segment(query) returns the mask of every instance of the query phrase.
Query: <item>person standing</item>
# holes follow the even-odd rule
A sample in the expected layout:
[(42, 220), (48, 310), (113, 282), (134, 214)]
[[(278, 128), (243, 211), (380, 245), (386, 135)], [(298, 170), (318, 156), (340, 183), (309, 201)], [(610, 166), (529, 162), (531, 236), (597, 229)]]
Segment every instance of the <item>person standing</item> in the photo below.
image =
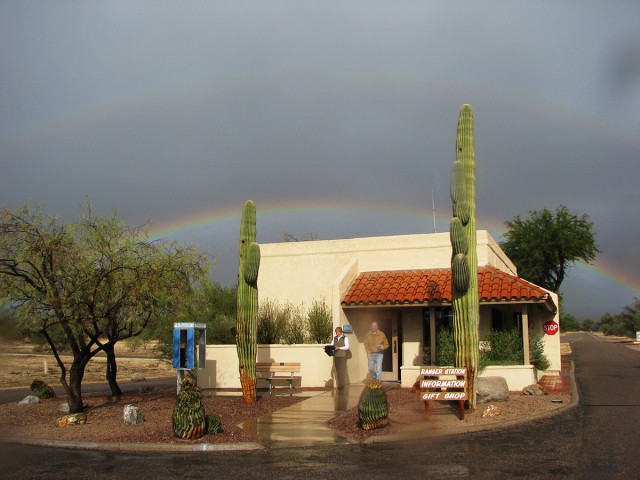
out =
[(349, 350), (349, 339), (345, 336), (341, 327), (337, 327), (335, 330), (336, 335), (333, 339), (333, 344), (335, 348), (334, 355), (334, 365), (336, 373), (336, 380), (338, 389), (343, 390), (345, 384), (347, 353)]
[(380, 331), (377, 322), (372, 322), (369, 330), (366, 335), (364, 344), (368, 357), (368, 369), (372, 379), (380, 381), (381, 379), (383, 356), (383, 352), (389, 347), (389, 343), (384, 332)]

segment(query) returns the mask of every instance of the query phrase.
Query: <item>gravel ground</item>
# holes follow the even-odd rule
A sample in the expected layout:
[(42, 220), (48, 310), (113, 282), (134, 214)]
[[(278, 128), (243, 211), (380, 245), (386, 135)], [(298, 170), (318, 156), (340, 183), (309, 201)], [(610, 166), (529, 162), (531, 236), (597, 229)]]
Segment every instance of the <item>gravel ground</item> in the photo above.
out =
[[(72, 441), (184, 443), (218, 443), (251, 442), (257, 439), (251, 434), (238, 426), (244, 422), (304, 400), (303, 396), (263, 396), (253, 405), (244, 405), (239, 394), (220, 396), (202, 396), (206, 414), (216, 413), (222, 419), (223, 432), (192, 441), (179, 440), (174, 437), (171, 424), (172, 412), (175, 402), (175, 387), (160, 387), (147, 392), (126, 392), (122, 399), (113, 399), (104, 393), (84, 395), (84, 400), (89, 405), (86, 425), (71, 425), (63, 428), (57, 427), (56, 420), (63, 415), (59, 411), (60, 404), (66, 402), (63, 398), (42, 400), (39, 404), (19, 407), (16, 403), (0, 405), (0, 415), (3, 419), (5, 435), (10, 437), (48, 439)], [(387, 391), (389, 410), (389, 423), (386, 427), (370, 431), (359, 429), (357, 406), (324, 424), (348, 438), (360, 442), (385, 435), (402, 433), (424, 427), (432, 431), (461, 429), (472, 426), (489, 425), (552, 411), (569, 403), (572, 397), (567, 394), (557, 394), (535, 397), (511, 393), (508, 401), (480, 405), (474, 413), (466, 413), (464, 420), (459, 420), (457, 403), (445, 402), (432, 402), (429, 416), (424, 416), (424, 404), (412, 390), (398, 388)], [(125, 425), (123, 421), (123, 407), (128, 404), (140, 406), (146, 421), (138, 426)], [(497, 409), (498, 416), (481, 416), (490, 405)]]
[[(334, 429), (342, 435), (353, 440), (362, 442), (374, 437), (396, 434), (424, 427), (435, 433), (444, 430), (453, 430), (476, 426), (486, 426), (553, 411), (571, 402), (571, 394), (554, 394), (534, 397), (522, 395), (521, 393), (510, 393), (508, 401), (480, 404), (474, 413), (466, 412), (464, 420), (460, 420), (457, 402), (431, 402), (429, 416), (424, 415), (424, 404), (416, 393), (412, 393), (410, 389), (397, 389), (387, 390), (387, 399), (389, 407), (389, 423), (386, 427), (370, 431), (365, 431), (359, 428), (357, 407), (351, 409), (343, 414), (332, 419), (324, 424)], [(496, 415), (483, 417), (483, 413), (488, 409), (491, 404)]]
[[(41, 400), (38, 404), (27, 406), (20, 406), (15, 403), (0, 405), (0, 417), (4, 419), (4, 435), (13, 437), (63, 440), (67, 441), (192, 443), (222, 443), (255, 441), (254, 437), (238, 426), (244, 422), (298, 402), (306, 398), (298, 396), (263, 396), (253, 405), (244, 405), (241, 396), (203, 396), (203, 405), (207, 414), (217, 414), (221, 419), (224, 432), (213, 435), (207, 435), (198, 440), (192, 441), (177, 440), (173, 434), (171, 422), (173, 409), (175, 405), (175, 387), (162, 387), (143, 393), (126, 393), (122, 399), (113, 400), (110, 395), (100, 394), (83, 395), (83, 400), (90, 406), (87, 410), (87, 423), (83, 425), (70, 425), (63, 428), (57, 427), (56, 420), (63, 415), (59, 410), (60, 404), (67, 401), (63, 398)], [(129, 403), (140, 407), (146, 421), (139, 425), (125, 425), (123, 419), (123, 407)]]

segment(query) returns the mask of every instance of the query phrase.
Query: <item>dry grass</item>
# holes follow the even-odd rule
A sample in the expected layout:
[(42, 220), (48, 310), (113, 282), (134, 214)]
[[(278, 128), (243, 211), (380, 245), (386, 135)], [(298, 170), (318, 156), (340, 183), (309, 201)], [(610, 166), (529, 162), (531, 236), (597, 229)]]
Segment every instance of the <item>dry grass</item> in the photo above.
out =
[[(21, 387), (27, 389), (34, 379), (40, 379), (52, 385), (59, 385), (60, 369), (53, 355), (48, 352), (34, 352), (34, 348), (31, 344), (14, 342), (0, 344), (0, 389)], [(147, 345), (146, 349), (136, 349), (132, 351), (125, 342), (119, 342), (116, 347), (116, 353), (118, 357), (118, 378), (124, 380), (130, 379), (133, 373), (140, 372), (144, 374), (147, 379), (175, 376), (175, 372), (168, 361), (158, 358), (153, 349), (153, 344)], [(105, 382), (106, 358), (105, 354), (99, 354), (90, 361), (85, 371), (84, 384)], [(66, 365), (70, 365), (72, 359), (68, 354), (61, 356)], [(45, 361), (49, 372), (45, 374)]]

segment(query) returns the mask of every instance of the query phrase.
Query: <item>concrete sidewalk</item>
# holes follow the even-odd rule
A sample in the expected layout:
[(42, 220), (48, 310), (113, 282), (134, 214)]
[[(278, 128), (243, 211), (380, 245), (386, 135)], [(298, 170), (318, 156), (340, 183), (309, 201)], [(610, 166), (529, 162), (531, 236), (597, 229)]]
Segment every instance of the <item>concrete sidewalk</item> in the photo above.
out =
[[(325, 426), (324, 423), (339, 414), (357, 406), (364, 385), (348, 385), (342, 390), (324, 391), (295, 404), (277, 411), (242, 424), (242, 428), (247, 432), (255, 435), (258, 443), (270, 448), (301, 446), (330, 445), (351, 443), (349, 440), (339, 435), (333, 430)], [(306, 396), (311, 392), (305, 392)]]
[[(337, 390), (321, 392), (308, 399), (241, 425), (247, 432), (255, 435), (258, 443), (269, 448), (282, 448), (296, 446), (307, 446), (354, 443), (323, 424), (328, 420), (358, 405), (364, 384), (347, 385), (344, 390)], [(561, 376), (543, 376), (539, 382), (550, 394), (559, 393), (572, 393), (572, 402), (543, 416), (553, 415), (577, 405), (578, 397), (572, 366), (569, 362), (563, 362)], [(424, 426), (420, 422), (410, 425), (404, 425), (402, 433), (371, 438), (372, 442), (396, 441), (426, 434)], [(463, 430), (468, 431), (495, 428), (500, 425), (524, 423), (535, 419), (535, 417), (526, 417), (517, 421), (507, 422), (485, 426), (470, 427)], [(398, 388), (398, 383), (385, 383), (385, 389)], [(305, 396), (311, 392), (304, 392)]]

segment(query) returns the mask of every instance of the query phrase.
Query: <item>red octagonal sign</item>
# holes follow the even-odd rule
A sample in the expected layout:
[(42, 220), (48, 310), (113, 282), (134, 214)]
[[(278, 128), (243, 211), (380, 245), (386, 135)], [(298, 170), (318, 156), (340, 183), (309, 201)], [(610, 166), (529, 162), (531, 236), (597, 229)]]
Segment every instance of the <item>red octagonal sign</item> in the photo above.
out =
[(559, 332), (559, 327), (558, 323), (553, 320), (544, 323), (543, 328), (545, 334), (550, 335), (554, 335)]

